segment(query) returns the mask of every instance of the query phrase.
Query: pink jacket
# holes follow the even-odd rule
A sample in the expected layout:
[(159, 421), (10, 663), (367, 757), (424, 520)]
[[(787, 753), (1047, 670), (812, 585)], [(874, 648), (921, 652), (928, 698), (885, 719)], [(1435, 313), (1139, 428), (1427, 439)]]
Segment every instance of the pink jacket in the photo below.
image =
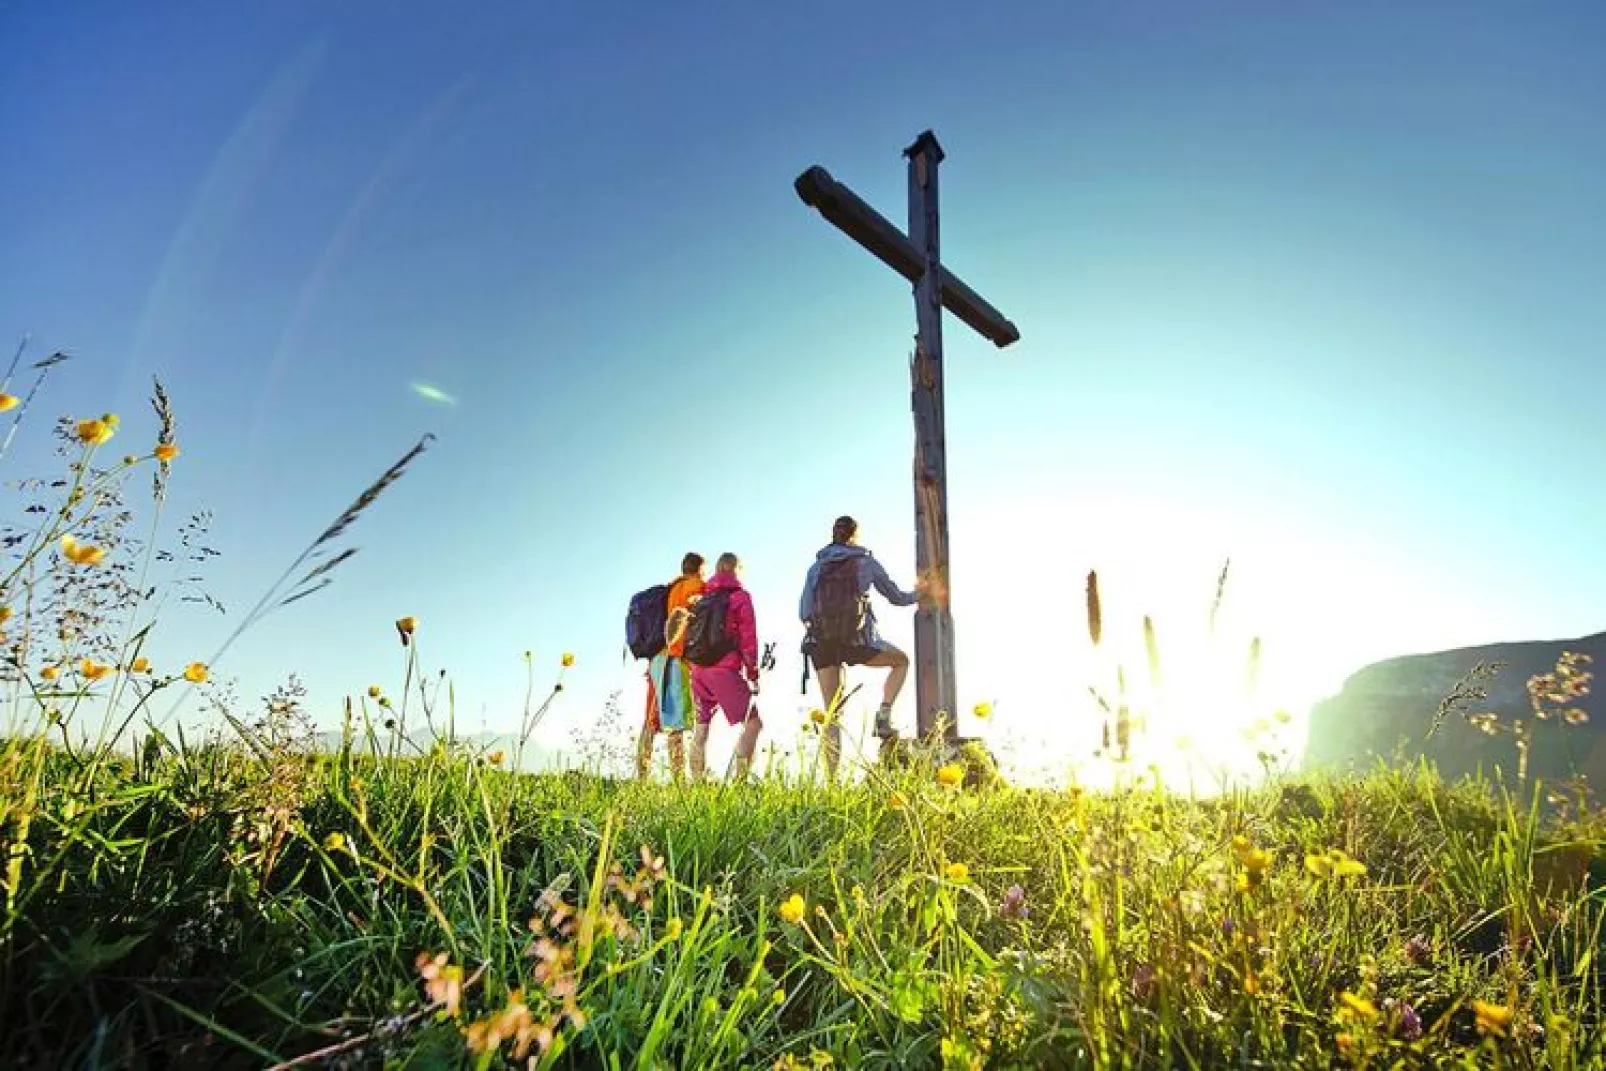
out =
[(730, 592), (726, 610), (725, 623), (726, 631), (737, 639), (737, 649), (726, 655), (710, 669), (746, 670), (750, 678), (757, 679), (758, 647), (754, 607), (750, 596), (735, 575), (717, 573), (706, 582), (703, 592), (704, 598), (724, 589)]

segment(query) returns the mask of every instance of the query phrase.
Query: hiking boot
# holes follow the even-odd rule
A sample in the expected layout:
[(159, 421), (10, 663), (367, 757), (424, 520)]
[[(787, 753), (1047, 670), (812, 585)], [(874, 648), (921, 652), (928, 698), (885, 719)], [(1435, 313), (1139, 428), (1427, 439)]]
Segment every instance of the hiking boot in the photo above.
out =
[(878, 738), (885, 739), (896, 737), (896, 731), (893, 727), (891, 719), (891, 711), (889, 707), (884, 706), (879, 708), (875, 716), (873, 732)]

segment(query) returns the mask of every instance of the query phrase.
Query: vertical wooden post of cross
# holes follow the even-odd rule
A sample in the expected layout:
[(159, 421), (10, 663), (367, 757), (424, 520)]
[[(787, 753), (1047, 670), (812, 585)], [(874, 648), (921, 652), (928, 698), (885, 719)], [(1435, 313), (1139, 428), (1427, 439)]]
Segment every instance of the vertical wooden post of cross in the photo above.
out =
[(917, 320), (916, 350), (911, 363), (911, 400), (915, 429), (914, 483), (916, 514), (916, 554), (918, 574), (934, 585), (933, 595), (923, 599), (916, 614), (914, 663), (918, 737), (930, 742), (941, 720), (944, 742), (957, 743), (957, 697), (950, 593), (943, 386), (942, 309), (946, 309), (1001, 349), (1018, 341), (1021, 335), (1013, 323), (942, 265), (940, 257), (937, 169), (945, 154), (929, 129), (904, 151), (908, 161), (909, 230), (907, 236), (821, 166), (810, 167), (795, 179), (794, 188), (803, 202), (914, 285)]
[(916, 613), (914, 669), (917, 705), (917, 735), (929, 742), (940, 726), (944, 742), (957, 741), (957, 696), (950, 592), (944, 412), (940, 236), (938, 167), (945, 155), (933, 134), (927, 130), (904, 152), (908, 160), (908, 239), (923, 258), (923, 269), (914, 287), (917, 323), (916, 346), (911, 365), (911, 403), (915, 432), (914, 483), (916, 518), (916, 573), (933, 585), (933, 594), (923, 599)]

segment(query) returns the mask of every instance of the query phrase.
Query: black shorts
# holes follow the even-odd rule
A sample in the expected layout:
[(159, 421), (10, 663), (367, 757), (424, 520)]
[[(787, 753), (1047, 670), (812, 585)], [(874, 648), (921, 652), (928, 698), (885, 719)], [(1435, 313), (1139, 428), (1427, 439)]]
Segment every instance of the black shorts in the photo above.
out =
[(816, 671), (829, 668), (863, 665), (883, 653), (883, 648), (859, 643), (843, 644), (823, 642), (814, 644), (808, 651), (810, 660)]

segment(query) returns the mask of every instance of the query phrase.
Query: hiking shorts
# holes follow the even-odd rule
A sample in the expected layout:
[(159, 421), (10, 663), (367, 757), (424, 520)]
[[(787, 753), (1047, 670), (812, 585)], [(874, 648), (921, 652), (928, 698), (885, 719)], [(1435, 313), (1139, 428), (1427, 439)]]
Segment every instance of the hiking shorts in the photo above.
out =
[(827, 641), (814, 643), (808, 652), (810, 660), (816, 671), (844, 666), (853, 666), (864, 665), (887, 650), (886, 645), (880, 642), (840, 644)]
[(683, 731), (689, 724), (694, 705), (688, 665), (681, 659), (668, 656), (661, 652), (650, 660), (646, 723), (648, 731)]
[[(721, 710), (730, 724), (739, 726), (745, 721), (754, 703), (753, 694), (746, 679), (739, 669), (695, 666), (691, 669), (692, 688), (699, 723), (708, 724), (712, 720), (715, 706)], [(752, 709), (755, 717), (758, 711)]]

